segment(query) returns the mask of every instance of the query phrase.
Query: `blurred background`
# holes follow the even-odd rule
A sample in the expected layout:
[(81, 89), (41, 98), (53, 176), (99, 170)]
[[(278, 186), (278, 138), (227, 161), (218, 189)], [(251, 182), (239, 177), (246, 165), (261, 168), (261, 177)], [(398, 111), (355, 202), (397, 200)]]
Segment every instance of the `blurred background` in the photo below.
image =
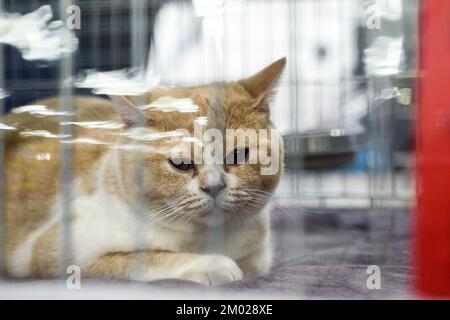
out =
[[(273, 216), (280, 256), (277, 262), (286, 283), (295, 272), (291, 289), (296, 293), (326, 296), (332, 292), (317, 291), (319, 280), (334, 273), (350, 287), (349, 295), (372, 295), (360, 288), (365, 282), (360, 283), (335, 266), (388, 265), (387, 277), (391, 277), (389, 294), (404, 294), (407, 284), (409, 249), (409, 211), (415, 193), (412, 176), (413, 152), (412, 126), (416, 71), (418, 0), (205, 0), (179, 1), (142, 0), (126, 1), (114, 0), (80, 1), (2, 0), (0, 21), (1, 67), (0, 92), (4, 113), (40, 98), (58, 95), (66, 98), (76, 94), (103, 95), (110, 93), (139, 95), (156, 85), (190, 86), (209, 82), (234, 80), (248, 76), (281, 57), (287, 57), (288, 64), (272, 106), (271, 118), (283, 135), (286, 157), (286, 170), (273, 201)], [(365, 270), (354, 269), (358, 279), (364, 279)], [(317, 267), (332, 266), (336, 269), (326, 271)], [(297, 267), (295, 271), (286, 268), (293, 264)], [(74, 19), (79, 11), (79, 21)]]

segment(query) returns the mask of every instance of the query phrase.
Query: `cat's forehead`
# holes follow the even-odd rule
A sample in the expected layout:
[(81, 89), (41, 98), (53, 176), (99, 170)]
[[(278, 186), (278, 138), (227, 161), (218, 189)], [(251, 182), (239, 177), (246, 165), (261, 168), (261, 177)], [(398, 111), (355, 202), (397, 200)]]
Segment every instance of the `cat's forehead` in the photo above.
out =
[(152, 128), (161, 131), (170, 131), (178, 129), (184, 129), (193, 132), (195, 123), (201, 123), (206, 126), (212, 128), (222, 129), (228, 126), (235, 126), (233, 115), (239, 113), (242, 117), (246, 112), (246, 107), (252, 103), (252, 99), (245, 91), (238, 87), (227, 84), (213, 85), (191, 88), (160, 88), (150, 91), (146, 98), (146, 104), (141, 107), (146, 113), (150, 120), (149, 123)]

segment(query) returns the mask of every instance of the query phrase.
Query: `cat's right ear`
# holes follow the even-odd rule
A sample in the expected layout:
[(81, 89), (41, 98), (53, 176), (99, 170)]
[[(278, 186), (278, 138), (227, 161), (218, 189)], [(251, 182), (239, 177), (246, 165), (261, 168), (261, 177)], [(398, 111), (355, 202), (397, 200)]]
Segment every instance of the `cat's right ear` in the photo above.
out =
[(138, 108), (134, 103), (124, 96), (109, 96), (114, 105), (116, 110), (120, 115), (122, 120), (127, 127), (132, 127), (141, 126), (145, 125), (146, 121), (146, 117), (143, 111)]

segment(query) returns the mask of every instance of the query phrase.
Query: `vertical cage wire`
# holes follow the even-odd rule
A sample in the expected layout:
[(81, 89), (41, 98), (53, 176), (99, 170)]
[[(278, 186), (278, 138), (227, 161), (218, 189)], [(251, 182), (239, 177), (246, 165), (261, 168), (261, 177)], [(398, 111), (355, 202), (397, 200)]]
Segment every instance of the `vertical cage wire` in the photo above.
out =
[[(225, 63), (224, 46), (226, 45), (224, 41), (224, 25), (225, 23), (222, 10), (223, 3), (219, 4), (216, 3), (213, 9), (216, 13), (215, 29), (208, 37), (207, 41), (210, 43), (210, 47), (205, 51), (205, 59), (212, 68), (219, 81), (223, 81), (225, 77)], [(220, 252), (225, 252), (225, 233), (224, 226), (220, 225), (209, 229), (205, 237), (204, 249), (213, 253), (216, 249)], [(212, 93), (215, 97), (212, 103), (222, 103), (223, 99), (223, 87), (220, 82), (212, 86)], [(217, 209), (211, 214), (216, 215), (221, 215), (221, 209)], [(206, 16), (201, 16), (201, 23), (207, 23), (204, 19), (211, 19)], [(198, 10), (198, 2), (194, 4), (194, 10)], [(217, 125), (221, 127), (225, 125), (224, 123), (218, 123)], [(222, 128), (216, 128), (220, 130)]]
[(148, 56), (147, 49), (149, 47), (149, 43), (150, 39), (146, 35), (148, 34), (147, 31), (149, 27), (148, 23), (149, 21), (147, 14), (148, 10), (148, 2), (145, 0), (134, 0), (130, 2), (131, 8), (131, 24), (130, 28), (131, 32), (131, 62), (132, 66), (138, 70), (141, 74), (146, 65), (146, 60)]
[[(144, 76), (144, 70), (147, 64), (148, 50), (149, 39), (146, 38), (148, 25), (148, 18), (146, 14), (148, 9), (148, 2), (144, 0), (134, 0), (129, 2), (130, 22), (129, 28), (131, 33), (130, 60), (131, 68), (133, 71), (133, 76), (137, 77), (138, 81), (145, 81)], [(135, 170), (133, 173), (134, 184), (139, 185), (143, 182), (141, 177), (142, 169), (145, 164), (143, 155), (139, 152), (137, 152), (135, 162)], [(134, 226), (135, 230), (135, 238), (134, 240), (137, 246), (144, 241), (146, 235), (145, 234), (141, 224), (137, 224)], [(140, 264), (140, 261), (145, 261), (145, 259), (139, 259), (139, 253), (133, 253), (133, 268), (138, 271), (145, 270), (145, 266)], [(145, 218), (145, 209), (139, 203), (134, 206), (138, 216)], [(144, 96), (134, 96), (134, 103), (139, 106), (145, 103)], [(142, 198), (138, 197), (138, 203)]]
[[(74, 158), (74, 149), (72, 144), (67, 142), (74, 138), (74, 131), (72, 125), (62, 125), (60, 121), (59, 133), (60, 131), (60, 143), (59, 156), (60, 160), (59, 177), (59, 203), (61, 211), (60, 224), (60, 252), (61, 256), (60, 271), (62, 277), (68, 268), (72, 263), (72, 239), (70, 223), (71, 209), (71, 203), (73, 196)], [(59, 105), (60, 111), (67, 115), (68, 123), (72, 122), (74, 112), (73, 83), (73, 71), (74, 67), (73, 62), (73, 57), (71, 53), (67, 53), (62, 55), (60, 62), (59, 87)], [(72, 4), (72, 0), (60, 0), (59, 5), (60, 17), (66, 17), (66, 9)], [(63, 41), (71, 41), (70, 36)]]

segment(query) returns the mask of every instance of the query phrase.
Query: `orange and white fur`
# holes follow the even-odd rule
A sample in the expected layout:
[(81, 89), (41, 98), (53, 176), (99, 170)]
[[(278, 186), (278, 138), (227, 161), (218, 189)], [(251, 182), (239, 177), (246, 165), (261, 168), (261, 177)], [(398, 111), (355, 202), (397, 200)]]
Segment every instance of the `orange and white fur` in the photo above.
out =
[[(282, 160), (279, 171), (272, 175), (261, 175), (261, 164), (190, 165), (183, 167), (175, 167), (170, 159), (176, 138), (165, 134), (181, 128), (192, 133), (194, 120), (206, 117), (205, 127), (224, 129), (273, 129), (269, 116), (269, 101), (285, 65), (285, 59), (281, 59), (253, 76), (240, 81), (221, 83), (189, 88), (156, 88), (143, 97), (114, 97), (113, 101), (91, 97), (74, 97), (73, 137), (67, 138), (58, 137), (61, 115), (56, 114), (44, 116), (27, 113), (11, 113), (1, 121), (17, 129), (6, 134), (6, 233), (7, 273), (13, 277), (56, 277), (62, 273), (61, 226), (63, 207), (68, 208), (69, 215), (67, 235), (70, 241), (70, 251), (65, 253), (71, 264), (78, 265), (82, 271), (82, 276), (147, 281), (169, 278), (184, 279), (206, 284), (222, 284), (267, 272), (271, 266), (270, 225), (267, 203), (277, 184), (282, 171)], [(72, 179), (70, 199), (63, 197), (60, 188), (60, 149), (72, 147)], [(180, 112), (155, 108), (139, 109), (138, 105), (171, 99), (190, 99), (199, 109), (193, 112)], [(58, 110), (58, 99), (46, 99), (35, 103), (46, 106), (49, 110)], [(102, 126), (88, 125), (96, 123), (109, 124), (119, 123), (123, 126)], [(184, 139), (185, 147), (192, 148), (192, 141)], [(142, 138), (142, 129), (150, 135)], [(279, 152), (282, 159), (282, 147)]]

